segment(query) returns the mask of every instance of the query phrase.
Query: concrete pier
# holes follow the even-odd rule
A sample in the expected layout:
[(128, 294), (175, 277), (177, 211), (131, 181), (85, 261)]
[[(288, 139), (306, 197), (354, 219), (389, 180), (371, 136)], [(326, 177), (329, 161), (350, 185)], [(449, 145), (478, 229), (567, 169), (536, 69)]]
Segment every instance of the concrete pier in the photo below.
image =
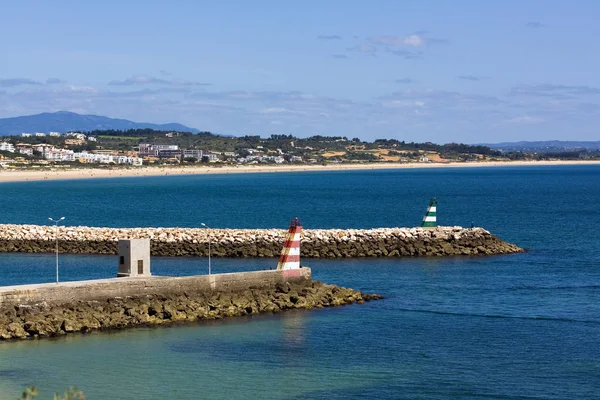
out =
[(302, 267), (297, 274), (290, 274), (286, 271), (269, 270), (180, 277), (124, 277), (83, 281), (6, 286), (0, 287), (0, 306), (8, 304), (24, 305), (41, 303), (56, 304), (80, 301), (104, 300), (110, 298), (146, 295), (179, 295), (186, 292), (234, 291), (273, 286), (278, 283), (295, 282), (306, 280), (311, 281), (311, 268)]
[(310, 269), (302, 268), (293, 272), (275, 270), (186, 277), (137, 277), (104, 279), (100, 280), (0, 287), (0, 340), (54, 337), (71, 333), (85, 333), (98, 330), (128, 329), (138, 326), (159, 325), (267, 313), (275, 313), (293, 309), (306, 309), (338, 306), (380, 299), (379, 295), (362, 293), (356, 290), (325, 284), (312, 280)]

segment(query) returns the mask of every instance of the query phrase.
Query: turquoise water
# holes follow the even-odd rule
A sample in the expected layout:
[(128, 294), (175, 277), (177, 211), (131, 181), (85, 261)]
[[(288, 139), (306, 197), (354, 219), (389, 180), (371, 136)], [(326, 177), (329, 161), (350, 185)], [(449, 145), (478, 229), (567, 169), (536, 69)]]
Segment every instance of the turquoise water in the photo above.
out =
[[(531, 250), (524, 254), (490, 257), (421, 259), (306, 260), (316, 279), (384, 294), (386, 300), (359, 305), (180, 326), (72, 336), (53, 340), (0, 343), (0, 398), (15, 398), (23, 386), (33, 383), (51, 393), (74, 383), (91, 398), (324, 399), (372, 398), (393, 399), (594, 399), (600, 396), (600, 241), (596, 232), (600, 222), (600, 166), (493, 168), (234, 175), (0, 184), (0, 222), (44, 224), (48, 216), (65, 216), (71, 225), (148, 226), (198, 226), (200, 222), (217, 227), (285, 227), (292, 216), (300, 215), (306, 227), (358, 227), (418, 225), (430, 197), (439, 197), (438, 218), (443, 225), (480, 225)], [(53, 255), (0, 254), (0, 284), (52, 281), (54, 272)], [(113, 276), (115, 257), (61, 255), (61, 274), (65, 280)], [(153, 272), (178, 276), (207, 272), (206, 258), (154, 258)], [(273, 268), (275, 260), (213, 259), (213, 272)]]

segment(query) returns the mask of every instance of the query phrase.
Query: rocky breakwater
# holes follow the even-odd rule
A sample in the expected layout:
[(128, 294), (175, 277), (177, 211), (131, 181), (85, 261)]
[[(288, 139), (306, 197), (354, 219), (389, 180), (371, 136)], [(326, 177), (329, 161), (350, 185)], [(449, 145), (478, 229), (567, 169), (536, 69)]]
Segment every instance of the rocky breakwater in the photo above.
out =
[(188, 291), (180, 293), (158, 294), (149, 294), (101, 300), (51, 303), (43, 302), (35, 304), (0, 304), (0, 339), (22, 339), (52, 337), (78, 332), (86, 333), (90, 331), (124, 329), (139, 326), (149, 326), (217, 319), (228, 317), (252, 315), (262, 313), (274, 313), (294, 309), (307, 309), (337, 306), (368, 301), (383, 298), (379, 295), (367, 294), (353, 290), (306, 279), (298, 282), (285, 282), (270, 286), (236, 291)]
[[(352, 229), (307, 229), (303, 231), (301, 256), (311, 258), (390, 257), (473, 255), (485, 255), (515, 253), (524, 251), (517, 246), (504, 241), (482, 228), (439, 227), (435, 228), (382, 228), (366, 230)], [(116, 254), (118, 239), (150, 238), (152, 256), (208, 256), (208, 242), (211, 241), (211, 255), (218, 257), (277, 257), (281, 251), (286, 230), (276, 229), (212, 229), (190, 228), (98, 228), (78, 226), (68, 227), (61, 226), (58, 231), (59, 251), (63, 253), (96, 254)], [(20, 225), (6, 225), (0, 225), (0, 252), (26, 252), (30, 253), (53, 252), (55, 248), (55, 232), (52, 226)]]

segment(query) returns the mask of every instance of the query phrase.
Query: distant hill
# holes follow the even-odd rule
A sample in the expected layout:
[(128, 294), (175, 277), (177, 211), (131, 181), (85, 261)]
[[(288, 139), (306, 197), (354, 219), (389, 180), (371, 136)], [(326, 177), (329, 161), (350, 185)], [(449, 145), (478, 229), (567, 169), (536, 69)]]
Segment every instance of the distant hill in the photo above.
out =
[(29, 133), (54, 131), (63, 133), (69, 131), (84, 131), (113, 129), (116, 130), (139, 129), (149, 128), (156, 130), (165, 130), (198, 133), (198, 129), (191, 128), (177, 123), (158, 124), (146, 123), (138, 123), (123, 119), (115, 119), (102, 116), (92, 115), (81, 115), (76, 113), (64, 111), (38, 114), (34, 115), (0, 119), (0, 136), (15, 135), (19, 135), (24, 132)]
[(560, 151), (567, 151), (587, 149), (590, 150), (600, 150), (600, 141), (566, 141), (553, 140), (549, 141), (531, 141), (509, 142), (490, 144), (483, 144), (493, 149), (497, 149), (505, 151), (545, 152)]

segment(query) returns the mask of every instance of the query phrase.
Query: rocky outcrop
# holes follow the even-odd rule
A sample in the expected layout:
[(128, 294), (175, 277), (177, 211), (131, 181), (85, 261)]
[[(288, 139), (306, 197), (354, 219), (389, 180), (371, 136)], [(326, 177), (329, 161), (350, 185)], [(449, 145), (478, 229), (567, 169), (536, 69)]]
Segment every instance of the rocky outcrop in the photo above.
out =
[(199, 291), (165, 295), (152, 294), (119, 298), (111, 298), (100, 301), (82, 301), (49, 304), (45, 302), (31, 305), (0, 305), (0, 339), (24, 339), (60, 336), (68, 333), (123, 329), (139, 326), (161, 325), (179, 322), (187, 322), (266, 313), (275, 313), (292, 309), (307, 309), (337, 306), (368, 301), (383, 298), (378, 295), (362, 293), (358, 291), (309, 280), (297, 282), (285, 282), (264, 288), (251, 288), (246, 290), (213, 292)]
[[(503, 241), (482, 228), (440, 227), (436, 228), (384, 228), (365, 230), (351, 229), (303, 230), (301, 253), (303, 257), (317, 258), (386, 257), (472, 255), (484, 255), (514, 253), (524, 251), (517, 246)], [(281, 251), (286, 231), (274, 229), (209, 229), (187, 228), (116, 228), (60, 227), (58, 233), (59, 251), (63, 253), (94, 254), (117, 254), (117, 239), (151, 238), (152, 256), (208, 256), (208, 242), (211, 241), (211, 257), (277, 257)], [(0, 225), (0, 252), (25, 252), (29, 253), (54, 252), (54, 227), (29, 225)]]

